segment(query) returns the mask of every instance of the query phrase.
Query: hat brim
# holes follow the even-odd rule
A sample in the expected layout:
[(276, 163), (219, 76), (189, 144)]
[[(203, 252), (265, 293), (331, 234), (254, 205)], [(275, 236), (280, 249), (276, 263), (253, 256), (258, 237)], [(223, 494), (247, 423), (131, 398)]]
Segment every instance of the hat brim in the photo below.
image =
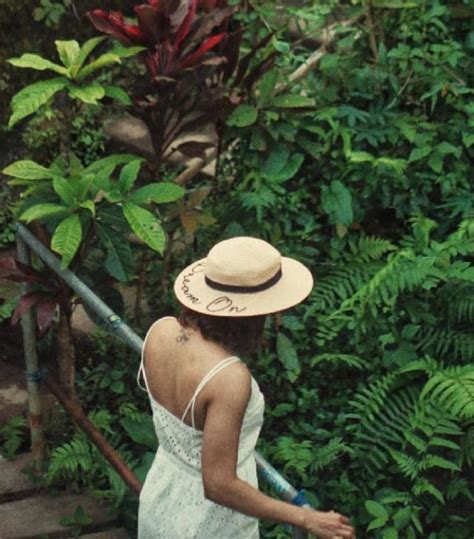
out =
[(287, 309), (303, 301), (309, 294), (313, 286), (313, 278), (310, 271), (301, 263), (291, 258), (281, 257), (282, 277), (272, 286), (262, 291), (254, 292), (225, 292), (213, 289), (205, 282), (205, 271), (206, 259), (202, 259), (186, 267), (178, 276), (174, 285), (174, 292), (179, 302), (190, 309), (199, 313), (215, 316), (235, 317), (254, 316), (269, 314)]

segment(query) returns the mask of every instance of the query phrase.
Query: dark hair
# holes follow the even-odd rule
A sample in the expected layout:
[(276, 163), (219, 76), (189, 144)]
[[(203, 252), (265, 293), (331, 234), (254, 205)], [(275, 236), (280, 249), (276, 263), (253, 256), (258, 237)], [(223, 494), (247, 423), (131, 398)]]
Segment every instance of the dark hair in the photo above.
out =
[(198, 329), (204, 338), (222, 345), (234, 353), (245, 355), (256, 351), (262, 339), (264, 325), (266, 316), (230, 317), (219, 317), (198, 313), (183, 306), (179, 318), (180, 323), (185, 327), (192, 327)]

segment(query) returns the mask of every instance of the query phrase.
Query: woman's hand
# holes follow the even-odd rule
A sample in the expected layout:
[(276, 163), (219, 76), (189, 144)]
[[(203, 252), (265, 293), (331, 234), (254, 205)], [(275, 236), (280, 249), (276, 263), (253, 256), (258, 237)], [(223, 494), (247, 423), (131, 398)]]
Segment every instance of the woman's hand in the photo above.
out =
[(354, 530), (350, 524), (348, 518), (340, 514), (333, 511), (325, 512), (317, 511), (309, 508), (305, 509), (306, 513), (305, 517), (304, 526), (307, 532), (315, 535), (320, 539), (355, 539), (355, 534)]

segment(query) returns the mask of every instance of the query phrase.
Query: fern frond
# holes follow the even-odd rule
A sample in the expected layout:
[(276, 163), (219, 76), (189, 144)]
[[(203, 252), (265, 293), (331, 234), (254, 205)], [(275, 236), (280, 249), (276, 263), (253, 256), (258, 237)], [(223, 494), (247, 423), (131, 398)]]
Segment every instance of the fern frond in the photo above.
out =
[(430, 354), (431, 355), (442, 358), (453, 357), (458, 360), (469, 361), (474, 360), (474, 334), (461, 332), (456, 330), (433, 327), (420, 328), (418, 333), (419, 339), (416, 345), (416, 349)]
[(7, 459), (12, 458), (20, 447), (24, 438), (27, 425), (27, 420), (22, 416), (12, 416), (6, 424), (0, 427), (0, 443), (3, 456)]
[(462, 455), (468, 465), (472, 467), (474, 463), (474, 426), (471, 426), (464, 435), (462, 441), (461, 440)]
[(452, 324), (465, 324), (469, 327), (472, 327), (474, 323), (474, 286), (468, 285), (466, 286), (459, 286), (454, 295), (449, 298), (448, 309), (449, 319)]
[(418, 477), (413, 486), (413, 491), (416, 496), (420, 496), (424, 494), (430, 494), (439, 500), (443, 505), (445, 504), (444, 497), (441, 491), (425, 478), (423, 477)]
[(316, 449), (313, 454), (313, 462), (312, 471), (318, 471), (324, 469), (343, 454), (347, 453), (349, 450), (348, 445), (344, 443), (342, 438), (338, 437), (333, 438), (325, 445)]
[(368, 468), (378, 470), (385, 466), (390, 461), (390, 451), (394, 446), (401, 447), (405, 441), (403, 434), (410, 426), (408, 418), (409, 414), (415, 406), (417, 398), (415, 392), (412, 388), (396, 392), (392, 391), (398, 375), (393, 373), (385, 376), (360, 391), (350, 403), (354, 411), (347, 416), (356, 422), (348, 427), (348, 431), (353, 433), (354, 439), (354, 447), (358, 448), (368, 459)]
[(353, 264), (347, 267), (333, 268), (324, 276), (319, 279), (318, 284), (311, 296), (306, 318), (315, 314), (335, 310), (341, 303), (341, 302), (354, 295), (356, 291), (366, 284), (377, 270), (381, 267), (381, 264), (373, 264), (355, 265)]
[[(414, 252), (409, 249), (405, 249), (391, 255), (387, 263), (383, 266), (371, 277), (369, 281), (360, 288), (350, 297), (344, 300), (338, 309), (328, 316), (321, 319), (322, 330), (333, 325), (334, 321), (344, 316), (357, 319), (363, 323), (367, 310), (375, 318), (378, 314), (378, 309), (382, 306), (393, 308), (399, 295), (403, 292), (412, 290), (419, 286), (427, 288), (435, 286), (440, 279), (439, 272), (434, 266), (435, 257), (416, 257)], [(366, 325), (360, 326), (367, 329)]]
[(310, 366), (313, 367), (323, 362), (329, 362), (333, 364), (342, 364), (354, 368), (361, 370), (367, 369), (371, 367), (371, 363), (367, 360), (357, 356), (346, 354), (340, 354), (324, 353), (313, 357), (310, 361)]
[(471, 217), (463, 220), (460, 224), (457, 230), (448, 237), (447, 241), (442, 244), (442, 250), (446, 251), (451, 257), (458, 256), (458, 255), (465, 256), (474, 253), (474, 218)]
[(369, 236), (360, 236), (357, 241), (349, 241), (349, 248), (352, 254), (346, 255), (346, 260), (350, 263), (365, 263), (376, 260), (380, 260), (382, 256), (389, 252), (398, 249), (395, 245), (385, 239)]
[(57, 476), (67, 477), (76, 474), (80, 470), (87, 472), (92, 468), (94, 463), (91, 452), (91, 446), (87, 441), (80, 439), (73, 439), (72, 441), (55, 448), (51, 455), (51, 460), (49, 468), (45, 478), (48, 484)]
[(390, 452), (392, 457), (397, 464), (398, 467), (404, 475), (413, 480), (415, 480), (419, 473), (419, 462), (415, 458), (393, 448)]
[(139, 421), (141, 416), (141, 412), (140, 412), (135, 404), (131, 402), (125, 402), (120, 405), (119, 411), (119, 415), (123, 417), (131, 419), (133, 421)]
[(474, 365), (469, 365), (465, 366), (457, 366), (449, 367), (444, 370), (433, 375), (425, 385), (419, 398), (424, 399), (430, 394), (430, 399), (438, 402), (450, 412), (454, 416), (466, 419), (474, 417)]
[(446, 496), (448, 500), (453, 500), (457, 498), (461, 494), (462, 494), (472, 501), (474, 501), (473, 495), (470, 490), (468, 481), (462, 477), (456, 477), (449, 481), (446, 491)]

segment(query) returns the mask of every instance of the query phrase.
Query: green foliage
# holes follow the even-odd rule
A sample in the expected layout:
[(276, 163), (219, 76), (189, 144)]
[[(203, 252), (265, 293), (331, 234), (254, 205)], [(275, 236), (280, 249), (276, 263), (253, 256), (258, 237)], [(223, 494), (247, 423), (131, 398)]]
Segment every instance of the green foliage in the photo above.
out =
[(66, 11), (72, 4), (72, 0), (63, 0), (56, 2), (49, 0), (41, 0), (40, 5), (33, 10), (33, 16), (35, 21), (42, 21), (49, 27), (53, 27), (57, 26)]
[[(133, 190), (139, 174), (142, 160), (134, 156), (122, 154), (110, 156), (85, 167), (73, 155), (68, 176), (61, 158), (56, 159), (48, 168), (29, 160), (17, 161), (4, 169), (3, 173), (14, 178), (9, 183), (26, 187), (29, 197), (19, 213), (19, 219), (28, 222), (39, 220), (50, 223), (53, 230), (51, 248), (62, 256), (62, 268), (69, 266), (83, 244), (84, 237), (91, 243), (95, 233), (106, 253), (105, 267), (113, 277), (123, 281), (129, 280), (132, 264), (132, 258), (130, 248), (123, 235), (132, 231), (153, 250), (163, 253), (165, 242), (165, 233), (155, 212), (145, 209), (142, 205), (169, 203), (183, 197), (184, 189), (176, 185), (165, 182), (152, 184)], [(117, 180), (111, 177), (118, 165), (124, 165)]]
[[(55, 41), (58, 55), (62, 65), (50, 61), (36, 54), (26, 53), (19, 58), (12, 58), (7, 61), (15, 67), (32, 69), (40, 71), (47, 70), (62, 76), (60, 77), (39, 81), (24, 88), (13, 97), (11, 104), (13, 113), (10, 118), (8, 126), (12, 127), (22, 119), (36, 112), (43, 105), (49, 102), (53, 96), (62, 90), (67, 90), (70, 97), (87, 104), (95, 105), (107, 95), (122, 102), (126, 101), (126, 94), (114, 87), (108, 89), (97, 82), (90, 82), (83, 85), (84, 80), (97, 71), (114, 63), (120, 63), (121, 57), (120, 49), (115, 49), (115, 53), (107, 52), (86, 64), (92, 52), (105, 40), (102, 36), (87, 40), (81, 47), (77, 41)], [(141, 52), (141, 47), (135, 47), (133, 53)], [(128, 50), (126, 56), (130, 55)]]
[(7, 459), (13, 458), (14, 456), (22, 445), (24, 443), (27, 431), (27, 422), (25, 418), (21, 416), (13, 416), (2, 426), (0, 426), (0, 444), (2, 456)]
[(70, 531), (73, 537), (78, 537), (82, 534), (83, 528), (88, 526), (94, 522), (92, 517), (86, 514), (82, 506), (78, 506), (75, 510), (74, 515), (67, 517), (62, 517), (59, 522), (62, 525), (70, 527)]
[(0, 248), (5, 247), (13, 243), (15, 239), (15, 226), (13, 217), (14, 209), (14, 204), (12, 194), (9, 189), (0, 190)]
[[(287, 86), (284, 79), (309, 56), (314, 43), (294, 42), (289, 31), (297, 17), (304, 41), (320, 33), (337, 4), (338, 20), (361, 14), (366, 21), (368, 3), (360, 1), (353, 11), (337, 2), (286, 8), (284, 17), (274, 4), (254, 2), (254, 40), (260, 20), (278, 31), (272, 46), (292, 53), (279, 56), (277, 67), (260, 81), (253, 101), (231, 116), (226, 134), (231, 152), (221, 164), (220, 193), (209, 201), (216, 218), (228, 227), (201, 237), (200, 253), (223, 237), (245, 234), (261, 236), (310, 266), (316, 281), (312, 295), (297, 311), (305, 323), (267, 329), (268, 350), (261, 351), (255, 369), (267, 401), (267, 417), (259, 449), (285, 469), (294, 482), (305, 488), (318, 508), (334, 507), (356, 519), (358, 535), (380, 538), (393, 537), (468, 538), (473, 522), (468, 509), (474, 496), (468, 480), (473, 461), (472, 406), (473, 322), (473, 247), (472, 140), (472, 57), (469, 36), (472, 7), (443, 3), (371, 2), (374, 26), (336, 27), (338, 38), (305, 79)], [(314, 468), (315, 451), (326, 449), (333, 440), (337, 458)], [(289, 109), (278, 107), (283, 92), (301, 96), (301, 108)], [(296, 383), (291, 371), (280, 365), (297, 356), (301, 372)], [(282, 529), (264, 525), (264, 537), (289, 537)], [(280, 174), (290, 161), (296, 163), (296, 174)], [(230, 175), (234, 181), (230, 189), (225, 182)], [(305, 157), (298, 166), (297, 155)]]
[[(29, 163), (15, 164), (16, 184), (28, 190), (22, 212), (52, 212), (43, 221), (52, 235), (69, 216), (78, 215), (85, 237), (88, 223), (93, 222), (94, 234), (86, 253), (116, 279), (126, 281), (133, 275), (135, 249), (122, 239), (132, 231), (154, 250), (163, 251), (165, 235), (171, 235), (165, 263), (154, 260), (146, 270), (149, 276), (146, 290), (154, 315), (168, 314), (173, 302), (170, 284), (176, 272), (219, 240), (237, 235), (260, 236), (311, 267), (316, 287), (307, 301), (292, 313), (267, 322), (265, 345), (250, 365), (266, 397), (266, 420), (258, 448), (299, 486), (317, 509), (333, 508), (352, 517), (359, 535), (381, 539), (469, 539), (474, 523), (471, 509), (474, 496), (469, 480), (474, 460), (473, 396), (474, 240), (472, 61), (472, 8), (468, 2), (338, 1), (285, 3), (257, 0), (237, 15), (245, 29), (242, 47), (246, 53), (271, 29), (275, 32), (262, 51), (266, 60), (278, 51), (274, 66), (256, 84), (256, 91), (233, 111), (219, 131), (221, 149), (215, 181), (196, 180), (185, 200), (176, 184), (149, 180), (134, 157), (112, 156), (100, 160), (101, 138), (94, 118), (87, 133), (80, 121), (75, 129), (93, 138), (79, 140), (75, 149), (86, 166), (79, 171), (73, 158), (68, 172)], [(81, 403), (102, 414), (101, 427), (142, 479), (151, 464), (156, 443), (145, 399), (135, 386), (136, 361), (105, 338), (95, 341), (95, 354), (81, 370), (78, 385)], [(120, 481), (85, 438), (76, 432), (53, 451), (50, 476), (78, 487), (86, 486), (119, 504), (133, 527), (134, 506)], [(106, 96), (128, 106), (129, 83), (122, 92), (107, 79), (70, 79), (81, 54), (72, 41), (61, 42), (56, 84), (75, 85), (71, 95), (90, 103), (107, 103)], [(47, 84), (16, 97), (16, 115), (53, 102)], [(337, 35), (304, 78), (290, 77), (332, 31)], [(286, 539), (290, 532), (282, 526), (262, 524), (262, 537)], [(51, 69), (50, 62), (28, 56), (19, 62)], [(176, 201), (176, 205), (164, 216), (153, 205)], [(169, 221), (180, 219), (183, 230)], [(111, 49), (107, 54), (125, 57)]]

